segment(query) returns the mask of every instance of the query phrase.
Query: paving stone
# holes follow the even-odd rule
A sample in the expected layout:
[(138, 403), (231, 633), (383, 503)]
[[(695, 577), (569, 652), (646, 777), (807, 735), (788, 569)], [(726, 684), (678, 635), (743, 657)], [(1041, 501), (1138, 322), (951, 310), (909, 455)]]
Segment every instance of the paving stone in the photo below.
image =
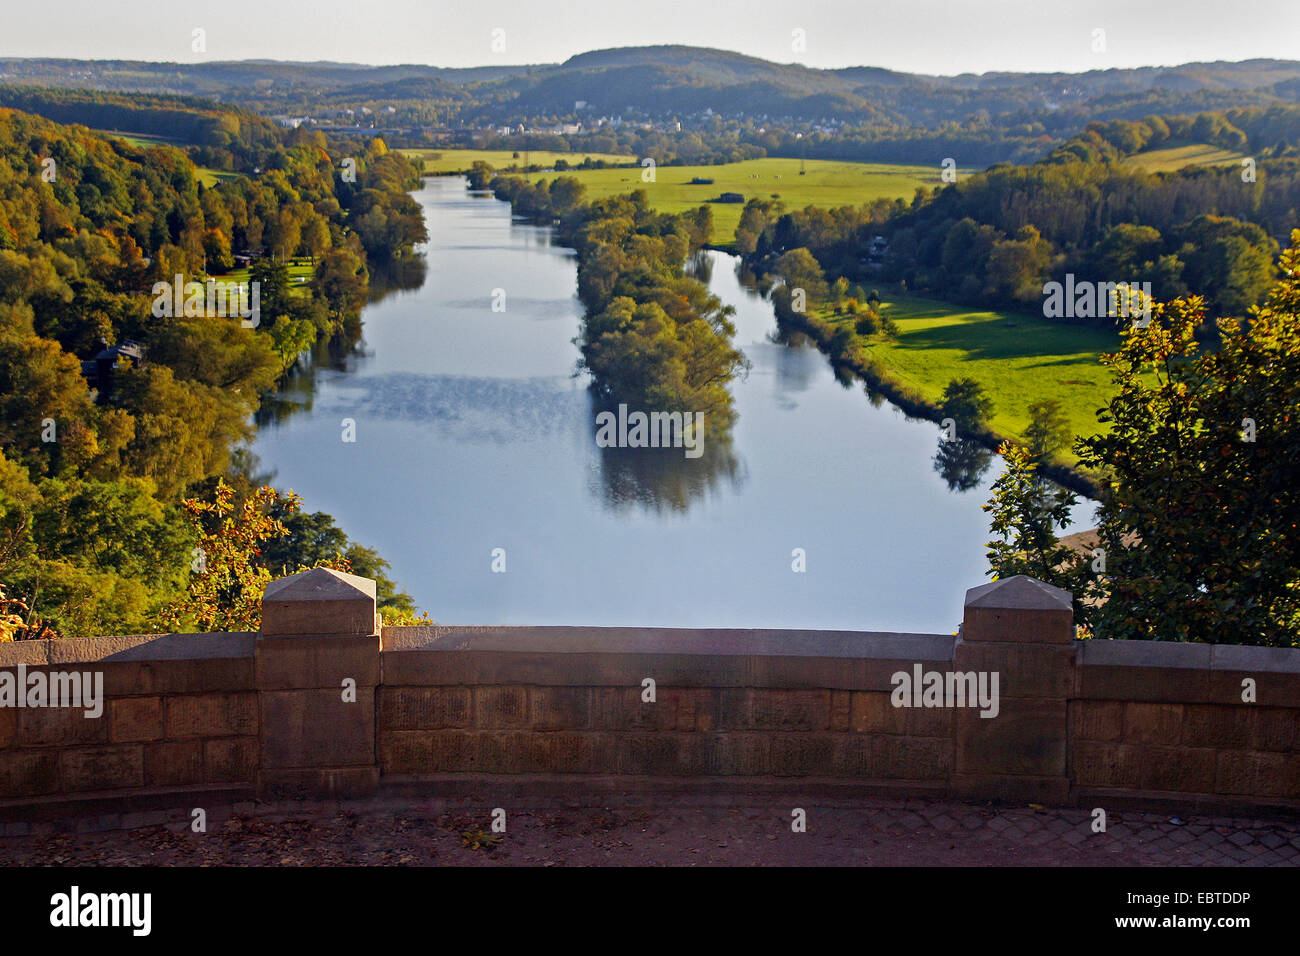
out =
[[(1076, 810), (1035, 811), (1014, 807), (992, 810), (941, 800), (875, 798), (844, 807), (831, 800), (805, 802), (822, 838), (814, 857), (790, 858), (796, 844), (767, 843), (773, 812), (770, 799), (754, 794), (729, 808), (656, 805), (634, 824), (609, 827), (610, 809), (594, 806), (553, 813), (537, 808), (511, 810), (511, 841), (519, 831), (535, 834), (534, 844), (517, 855), (514, 862), (550, 861), (549, 851), (599, 841), (585, 860), (567, 859), (577, 865), (667, 863), (901, 865), (1145, 865), (1210, 866), (1300, 864), (1300, 823), (1200, 817), (1185, 826), (1170, 826), (1168, 814), (1110, 814), (1110, 832), (1093, 834), (1091, 816)], [(184, 804), (164, 810), (70, 818), (40, 827), (21, 821), (0, 825), (0, 864), (50, 865), (56, 855), (76, 865), (96, 862), (88, 847), (112, 847), (101, 860), (187, 865), (219, 846), (216, 860), (276, 866), (280, 845), (293, 844), (293, 856), (308, 865), (321, 865), (320, 855), (334, 854), (324, 862), (395, 864), (403, 856), (427, 866), (426, 855), (411, 856), (413, 844), (428, 847), (429, 827), (441, 827), (450, 841), (446, 853), (462, 853), (456, 816), (473, 821), (495, 804), (487, 790), (439, 800), (324, 801), (245, 804), (235, 816), (230, 805), (207, 806), (209, 833), (201, 840), (188, 832), (189, 810)], [(157, 834), (126, 832), (123, 828), (161, 825), (171, 832), (161, 837), (174, 857), (165, 862), (145, 857), (158, 845)], [(664, 845), (690, 848), (700, 856), (670, 859), (653, 856)], [(42, 834), (64, 831), (74, 836), (43, 839)], [(757, 848), (748, 858), (736, 854)]]

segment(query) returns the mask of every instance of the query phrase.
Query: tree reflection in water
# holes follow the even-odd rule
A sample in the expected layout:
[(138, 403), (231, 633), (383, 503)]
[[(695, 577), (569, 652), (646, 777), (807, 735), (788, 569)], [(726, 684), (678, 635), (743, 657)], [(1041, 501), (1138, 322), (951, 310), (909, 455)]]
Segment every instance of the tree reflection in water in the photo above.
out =
[(965, 492), (978, 487), (993, 458), (993, 453), (978, 442), (960, 437), (948, 439), (941, 434), (936, 454), (933, 460), (934, 469), (944, 480), (952, 491)]

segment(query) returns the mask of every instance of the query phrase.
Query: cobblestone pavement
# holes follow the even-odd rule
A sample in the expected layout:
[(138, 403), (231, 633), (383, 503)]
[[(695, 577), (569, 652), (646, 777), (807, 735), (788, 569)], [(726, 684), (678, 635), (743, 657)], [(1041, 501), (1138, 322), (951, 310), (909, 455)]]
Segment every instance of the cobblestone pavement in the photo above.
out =
[[(818, 865), (1023, 865), (1031, 866), (1210, 865), (1291, 866), (1300, 861), (1300, 821), (1158, 814), (1110, 812), (1105, 833), (1093, 833), (1090, 812), (911, 799), (793, 802), (765, 797), (734, 798), (729, 805), (697, 804), (665, 795), (646, 797), (646, 804), (601, 808), (507, 807), (506, 832), (492, 843), (492, 807), (409, 801), (249, 803), (207, 811), (207, 833), (192, 833), (189, 809), (103, 816), (56, 823), (0, 823), (0, 863), (11, 865)], [(792, 810), (797, 805), (806, 811), (807, 832), (792, 832)]]

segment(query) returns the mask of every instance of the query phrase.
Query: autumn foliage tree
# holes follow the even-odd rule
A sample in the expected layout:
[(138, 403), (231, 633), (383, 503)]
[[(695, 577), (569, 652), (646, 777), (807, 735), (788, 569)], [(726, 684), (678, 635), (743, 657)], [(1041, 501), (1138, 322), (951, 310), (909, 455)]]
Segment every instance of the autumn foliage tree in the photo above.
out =
[(982, 509), (991, 515), (991, 533), (996, 537), (987, 544), (991, 574), (1000, 579), (1022, 574), (1072, 592), (1076, 623), (1088, 626), (1094, 615), (1094, 608), (1088, 599), (1094, 596), (1095, 576), (1084, 555), (1059, 541), (1057, 532), (1067, 527), (1077, 499), (1074, 494), (1044, 479), (1027, 448), (1007, 441), (998, 449), (1007, 467), (993, 485), (993, 497)]
[(1111, 431), (1079, 443), (1082, 462), (1108, 475), (1099, 516), (1101, 544), (1105, 551), (1108, 596), (1099, 624), (1106, 637), (1300, 646), (1300, 487), (1294, 477), (1300, 454), (1300, 251), (1300, 230), (1281, 259), (1282, 277), (1263, 304), (1246, 319), (1220, 319), (1220, 347), (1201, 352), (1192, 333), (1205, 318), (1202, 300), (1192, 297), (1158, 309), (1149, 326), (1127, 330), (1120, 352), (1106, 357), (1119, 389), (1101, 418), (1112, 423)]
[[(283, 523), (274, 513), (293, 514), (300, 508), (300, 499), (292, 493), (282, 497), (271, 487), (260, 487), (240, 501), (232, 488), (220, 479), (210, 499), (186, 498), (180, 503), (200, 537), (194, 550), (188, 592), (165, 611), (162, 618), (164, 625), (173, 629), (194, 628), (200, 631), (238, 631), (259, 629), (261, 619), (261, 597), (274, 575), (260, 560), (267, 543), (288, 533)], [(323, 566), (347, 571), (347, 561), (323, 562)]]
[[(1294, 479), (1300, 455), (1300, 253), (1300, 229), (1279, 261), (1282, 274), (1264, 303), (1245, 319), (1219, 319), (1220, 346), (1211, 351), (1200, 350), (1194, 332), (1206, 320), (1203, 300), (1195, 296), (1154, 307), (1151, 323), (1126, 329), (1119, 352), (1103, 357), (1115, 378), (1116, 395), (1099, 416), (1111, 430), (1075, 443), (1083, 464), (1102, 475), (1104, 484), (1098, 515), (1099, 600), (1095, 615), (1097, 637), (1300, 647), (1300, 484)], [(1010, 507), (1003, 523), (1033, 560), (993, 553), (996, 574), (1035, 564), (1050, 577), (1058, 554), (1044, 532), (1043, 521), (1060, 518), (1059, 512)]]

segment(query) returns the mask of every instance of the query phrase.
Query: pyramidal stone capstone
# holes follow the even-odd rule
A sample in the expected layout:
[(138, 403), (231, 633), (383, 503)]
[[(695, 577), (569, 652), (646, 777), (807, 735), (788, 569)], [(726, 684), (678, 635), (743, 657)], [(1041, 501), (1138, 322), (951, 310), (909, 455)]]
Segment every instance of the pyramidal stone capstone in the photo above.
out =
[(314, 568), (275, 581), (267, 586), (262, 602), (263, 611), (261, 633), (267, 635), (375, 634), (377, 629), (375, 580), (326, 568)]

